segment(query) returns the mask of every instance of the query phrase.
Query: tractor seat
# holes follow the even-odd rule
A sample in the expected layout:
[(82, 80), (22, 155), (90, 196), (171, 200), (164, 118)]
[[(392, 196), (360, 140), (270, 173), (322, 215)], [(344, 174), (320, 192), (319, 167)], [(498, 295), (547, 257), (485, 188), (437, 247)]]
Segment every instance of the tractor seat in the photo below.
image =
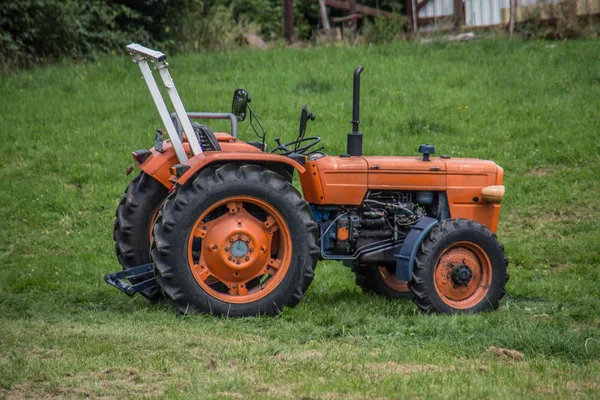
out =
[(192, 126), (203, 151), (221, 151), (221, 148), (219, 144), (217, 139), (212, 131), (206, 126), (200, 124), (195, 121)]

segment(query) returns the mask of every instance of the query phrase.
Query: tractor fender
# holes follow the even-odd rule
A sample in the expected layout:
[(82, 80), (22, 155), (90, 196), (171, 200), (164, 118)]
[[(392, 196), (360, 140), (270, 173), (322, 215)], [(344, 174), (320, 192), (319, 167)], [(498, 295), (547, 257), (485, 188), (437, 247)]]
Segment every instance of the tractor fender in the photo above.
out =
[[(153, 148), (150, 149), (151, 155), (143, 164), (137, 165), (141, 170), (155, 179), (168, 189), (170, 189), (174, 185), (170, 181), (171, 174), (169, 168), (173, 165), (179, 163), (175, 152), (172, 146), (169, 142), (165, 142), (164, 147), (164, 151), (160, 152)], [(184, 142), (184, 148), (189, 152), (189, 144)]]
[(183, 185), (191, 178), (196, 175), (198, 171), (211, 164), (217, 163), (221, 164), (229, 162), (236, 162), (245, 161), (253, 163), (271, 163), (288, 165), (297, 170), (299, 174), (303, 174), (306, 170), (301, 164), (287, 157), (281, 155), (261, 152), (229, 152), (212, 151), (199, 154), (188, 160), (185, 164), (190, 167), (182, 176), (177, 179), (177, 185)]
[(412, 279), (414, 262), (418, 250), (421, 243), (426, 236), (439, 222), (437, 219), (428, 217), (423, 217), (418, 223), (412, 226), (398, 253), (394, 255), (397, 261), (396, 268), (396, 278), (399, 280), (408, 282)]

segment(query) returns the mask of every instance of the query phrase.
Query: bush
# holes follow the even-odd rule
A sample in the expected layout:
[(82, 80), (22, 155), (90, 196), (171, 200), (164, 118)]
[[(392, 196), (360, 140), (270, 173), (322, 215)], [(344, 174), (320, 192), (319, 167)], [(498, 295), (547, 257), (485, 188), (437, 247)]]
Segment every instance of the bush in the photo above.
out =
[(3, 56), (4, 67), (11, 66), (22, 67), (63, 58), (93, 58), (96, 54), (122, 49), (125, 44), (134, 40), (148, 44), (167, 42), (170, 36), (169, 27), (178, 27), (176, 10), (186, 4), (184, 0), (169, 1), (161, 0), (121, 0), (106, 1), (94, 0), (87, 1), (77, 0), (7, 0), (0, 2), (0, 52)]
[(179, 51), (198, 51), (202, 49), (209, 50), (216, 50), (234, 48), (240, 45), (242, 41), (243, 29), (241, 24), (237, 23), (233, 15), (233, 7), (226, 7), (222, 5), (216, 5), (206, 12), (201, 8), (195, 10), (187, 14), (182, 24), (182, 28), (177, 38), (175, 47)]
[(388, 18), (378, 17), (374, 18), (372, 22), (369, 19), (365, 20), (363, 27), (363, 36), (368, 43), (376, 43), (376, 44), (389, 42), (399, 37), (405, 30), (407, 20), (398, 15), (396, 18)]

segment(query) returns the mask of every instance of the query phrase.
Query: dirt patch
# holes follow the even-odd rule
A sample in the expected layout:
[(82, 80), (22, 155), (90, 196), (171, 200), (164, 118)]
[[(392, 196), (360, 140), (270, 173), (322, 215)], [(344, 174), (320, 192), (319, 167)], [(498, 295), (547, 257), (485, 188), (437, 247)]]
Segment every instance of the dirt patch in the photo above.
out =
[(298, 385), (289, 383), (287, 384), (279, 384), (275, 386), (270, 386), (263, 384), (258, 384), (254, 390), (262, 395), (275, 398), (298, 398), (298, 396), (293, 394), (293, 389)]
[(218, 392), (215, 394), (217, 397), (234, 398), (238, 399), (237, 398), (241, 399), (246, 398), (241, 393), (233, 392)]
[(432, 372), (439, 372), (448, 370), (452, 368), (443, 367), (431, 364), (402, 364), (392, 361), (380, 362), (368, 363), (364, 365), (365, 369), (380, 375), (387, 376), (401, 374), (408, 375)]
[[(343, 399), (346, 400), (363, 399), (367, 397), (356, 394), (343, 393), (335, 392), (325, 392), (316, 396), (316, 398), (324, 400), (339, 400)], [(387, 400), (387, 397), (379, 397), (377, 398), (373, 398), (373, 400)]]
[(298, 357), (302, 359), (321, 359), (325, 358), (323, 353), (316, 350), (307, 350), (298, 354)]
[(494, 347), (496, 346), (491, 346), (486, 349), (486, 353), (494, 355), (501, 359), (507, 359), (519, 361), (523, 361), (525, 358), (524, 354), (518, 351), (509, 349)]
[(551, 175), (555, 173), (555, 170), (548, 168), (543, 168), (539, 167), (541, 168), (536, 168), (529, 172), (529, 175), (537, 176), (540, 177), (548, 175)]
[(588, 390), (593, 390), (600, 389), (600, 383), (598, 382), (584, 382), (568, 381), (566, 384), (566, 388), (570, 390), (573, 390), (577, 392)]

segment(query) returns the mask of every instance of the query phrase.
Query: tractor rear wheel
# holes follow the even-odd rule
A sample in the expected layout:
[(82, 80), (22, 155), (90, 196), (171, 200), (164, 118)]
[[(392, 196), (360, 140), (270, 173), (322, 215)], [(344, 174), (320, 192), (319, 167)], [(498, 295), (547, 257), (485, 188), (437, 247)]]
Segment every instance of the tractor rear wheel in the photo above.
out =
[[(168, 194), (168, 189), (155, 179), (142, 171), (128, 186), (120, 202), (116, 212), (113, 235), (117, 258), (123, 269), (127, 269), (152, 262), (150, 255), (150, 243), (152, 235), (152, 229), (159, 207)], [(158, 300), (162, 295), (158, 288), (141, 291), (142, 295), (151, 300)], [(137, 284), (139, 280), (132, 279), (132, 283)]]
[(450, 219), (439, 222), (423, 241), (415, 259), (413, 278), (409, 283), (409, 288), (413, 292), (416, 303), (421, 310), (428, 312), (436, 311), (443, 313), (472, 313), (496, 309), (505, 293), (505, 286), (509, 276), (507, 272), (508, 261), (505, 257), (503, 247), (497, 240), (496, 236), (484, 226), (474, 221), (463, 219)]
[(231, 316), (278, 315), (286, 306), (293, 307), (303, 298), (304, 292), (314, 277), (314, 268), (320, 252), (317, 246), (318, 231), (308, 204), (294, 187), (278, 174), (256, 165), (225, 164), (219, 167), (204, 169), (191, 181), (172, 192), (162, 206), (155, 226), (152, 254), (158, 282), (170, 303), (182, 313), (196, 312)]
[(372, 266), (360, 266), (355, 269), (355, 280), (357, 285), (366, 293), (377, 294), (392, 300), (406, 298), (411, 298), (412, 294), (408, 288), (407, 282), (398, 280), (393, 273), (388, 270), (385, 266), (380, 266), (376, 267)]

